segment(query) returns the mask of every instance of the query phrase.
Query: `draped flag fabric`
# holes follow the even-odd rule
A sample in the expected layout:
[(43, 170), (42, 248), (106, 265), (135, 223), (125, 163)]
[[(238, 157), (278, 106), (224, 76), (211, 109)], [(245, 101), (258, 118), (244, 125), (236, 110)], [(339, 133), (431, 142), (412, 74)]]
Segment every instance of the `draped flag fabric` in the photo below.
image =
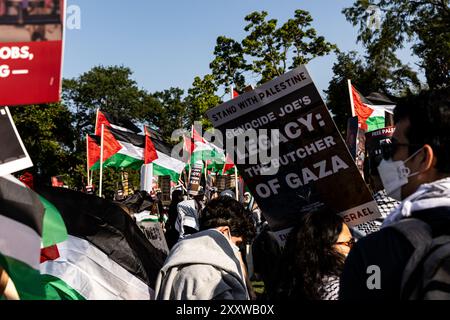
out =
[(40, 270), (43, 278), (47, 299), (56, 300), (60, 299), (115, 300), (148, 300), (154, 298), (154, 291), (157, 275), (165, 260), (166, 254), (152, 246), (129, 215), (122, 210), (118, 205), (110, 201), (82, 193), (59, 188), (41, 188), (37, 191), (53, 204), (59, 211), (63, 218), (69, 234), (67, 240), (42, 250)]
[(42, 300), (47, 298), (40, 272), (40, 255), (41, 247), (48, 247), (66, 241), (68, 236), (66, 227), (60, 214), (53, 204), (43, 197), (12, 176), (0, 177), (0, 267), (6, 270), (14, 284), (21, 300)]

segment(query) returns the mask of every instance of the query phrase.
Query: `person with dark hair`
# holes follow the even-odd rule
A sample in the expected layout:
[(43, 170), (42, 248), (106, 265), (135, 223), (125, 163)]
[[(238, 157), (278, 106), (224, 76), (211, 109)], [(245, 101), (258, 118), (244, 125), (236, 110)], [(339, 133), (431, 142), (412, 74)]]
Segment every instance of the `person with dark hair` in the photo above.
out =
[(340, 298), (357, 300), (450, 299), (450, 277), (448, 271), (450, 267), (450, 208), (450, 89), (436, 90), (403, 99), (395, 110), (396, 127), (392, 139), (382, 145), (383, 160), (378, 168), (381, 180), (388, 195), (403, 202), (386, 219), (380, 231), (372, 234), (358, 242), (347, 259), (341, 280)]
[(246, 272), (238, 247), (242, 243), (250, 242), (254, 235), (254, 228), (243, 206), (235, 200), (229, 197), (220, 197), (209, 202), (202, 212), (200, 219), (200, 231), (187, 237), (180, 241), (174, 246), (158, 276), (155, 292), (158, 300), (249, 300)]
[(349, 229), (340, 216), (328, 209), (323, 208), (319, 210), (302, 215), (298, 224), (291, 232), (284, 248), (281, 266), (279, 273), (282, 279), (278, 291), (278, 300), (338, 300), (339, 280), (344, 264), (345, 259), (353, 244), (353, 239)]

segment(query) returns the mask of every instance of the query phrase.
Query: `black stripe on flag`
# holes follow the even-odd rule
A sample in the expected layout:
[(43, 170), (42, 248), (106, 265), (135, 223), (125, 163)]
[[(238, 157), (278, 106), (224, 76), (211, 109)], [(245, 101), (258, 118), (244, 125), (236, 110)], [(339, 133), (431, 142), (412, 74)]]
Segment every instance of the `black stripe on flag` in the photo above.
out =
[(55, 205), (62, 215), (69, 234), (88, 241), (106, 254), (112, 260), (120, 265), (132, 274), (146, 283), (152, 288), (155, 288), (155, 284), (158, 273), (163, 265), (167, 255), (163, 252), (157, 249), (150, 243), (130, 216), (116, 204), (104, 199), (82, 193), (60, 188), (39, 187), (38, 190), (40, 194)]
[[(137, 147), (145, 148), (145, 136), (123, 131), (108, 127), (108, 130), (115, 136), (116, 140), (129, 143)], [(172, 148), (170, 145), (155, 137), (151, 136), (150, 138), (155, 146), (156, 150), (170, 156)]]
[(145, 146), (145, 136), (119, 130), (115, 129), (111, 127), (108, 127), (108, 130), (113, 134), (117, 141), (129, 143), (137, 147), (144, 148)]
[(110, 124), (122, 127), (127, 129), (136, 133), (140, 133), (141, 131), (135, 124), (128, 119), (125, 119), (113, 116), (113, 115), (104, 111), (101, 111)]
[(89, 136), (99, 147), (101, 144), (101, 137), (96, 135), (93, 135), (89, 134)]
[(28, 226), (42, 236), (43, 221), (43, 217), (45, 210), (36, 193), (32, 190), (26, 187), (0, 176), (0, 214), (4, 216)]

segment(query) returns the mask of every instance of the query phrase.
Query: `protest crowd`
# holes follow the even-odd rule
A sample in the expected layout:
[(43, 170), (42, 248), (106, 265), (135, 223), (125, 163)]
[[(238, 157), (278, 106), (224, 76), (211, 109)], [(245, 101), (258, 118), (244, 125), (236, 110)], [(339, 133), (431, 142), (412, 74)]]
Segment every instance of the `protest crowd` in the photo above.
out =
[[(180, 137), (181, 152), (187, 156), (177, 158), (171, 145), (151, 125), (141, 129), (129, 119), (97, 109), (93, 133), (86, 136), (86, 179), (82, 190), (70, 189), (60, 176), (44, 182), (30, 169), (33, 165), (9, 111), (27, 103), (39, 103), (35, 96), (16, 104), (0, 99), (0, 134), (11, 141), (0, 148), (0, 300), (217, 300), (258, 301), (361, 300), (450, 300), (450, 92), (448, 87), (422, 90), (391, 100), (381, 94), (365, 98), (349, 80), (351, 118), (348, 122), (347, 135), (344, 139), (305, 66), (302, 65), (259, 86), (238, 93), (232, 90), (232, 98), (208, 110), (206, 115), (216, 130), (239, 140), (254, 122), (259, 129), (278, 130), (279, 135), (265, 138), (271, 150), (278, 150), (276, 157), (264, 162), (249, 163), (254, 149), (251, 139), (241, 150), (239, 144), (232, 151), (208, 140), (204, 132), (194, 125)], [(121, 183), (116, 185), (113, 198), (104, 195), (105, 168), (120, 171)], [(124, 168), (139, 171), (140, 185), (132, 184)], [(45, 1), (42, 5), (51, 7), (53, 16), (58, 15), (60, 1)], [(1, 11), (12, 11), (13, 1), (0, 1)], [(382, 111), (381, 119), (373, 119), (374, 111)]]

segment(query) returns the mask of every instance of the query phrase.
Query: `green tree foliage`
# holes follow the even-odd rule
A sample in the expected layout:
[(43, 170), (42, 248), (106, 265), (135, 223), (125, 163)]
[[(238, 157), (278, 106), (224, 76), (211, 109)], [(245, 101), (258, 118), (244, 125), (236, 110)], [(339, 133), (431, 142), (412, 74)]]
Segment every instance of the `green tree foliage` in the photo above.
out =
[(187, 105), (183, 98), (184, 90), (172, 87), (172, 88), (160, 92), (156, 92), (147, 98), (151, 98), (156, 99), (157, 102), (154, 106), (145, 116), (147, 122), (160, 131), (160, 133), (165, 140), (169, 142), (173, 131), (182, 128), (187, 128), (189, 124), (188, 125)]
[[(346, 17), (354, 26), (359, 25), (359, 31), (358, 40), (362, 42), (367, 49), (368, 56), (375, 67), (384, 66), (381, 70), (387, 73), (391, 72), (396, 79), (400, 78), (404, 80), (412, 75), (410, 69), (402, 65), (396, 55), (396, 50), (402, 48), (408, 43), (412, 45), (412, 51), (419, 59), (419, 65), (423, 69), (430, 89), (449, 85), (450, 75), (450, 15), (449, 0), (430, 0), (414, 1), (392, 0), (381, 0), (369, 2), (368, 0), (356, 0), (352, 7), (342, 10)], [(368, 5), (376, 5), (382, 14), (380, 28), (370, 28), (366, 25)]]
[(201, 121), (204, 129), (210, 128), (212, 126), (208, 119), (204, 116), (207, 110), (216, 106), (221, 103), (221, 99), (216, 94), (218, 88), (214, 81), (214, 75), (207, 75), (203, 78), (197, 77), (195, 78), (191, 88), (188, 91), (188, 95), (185, 100), (188, 107), (188, 111), (189, 121), (191, 125), (196, 121)]
[(121, 66), (97, 66), (75, 79), (65, 80), (63, 83), (63, 98), (75, 116), (75, 128), (82, 138), (88, 133), (93, 133), (95, 124), (95, 118), (96, 110), (100, 109), (120, 118), (127, 118), (133, 121), (143, 121), (155, 103), (152, 99), (148, 98), (145, 92), (138, 88), (137, 84), (132, 78), (132, 72), (129, 68)]
[(210, 67), (215, 78), (217, 85), (225, 85), (226, 93), (231, 85), (241, 91), (245, 86), (247, 74), (261, 84), (285, 73), (289, 70), (303, 64), (307, 63), (316, 57), (327, 55), (338, 47), (326, 41), (324, 37), (318, 36), (316, 30), (310, 26), (313, 20), (308, 11), (296, 10), (293, 18), (278, 27), (278, 20), (274, 19), (267, 20), (268, 15), (266, 11), (255, 11), (244, 17), (247, 24), (244, 29), (248, 34), (241, 42), (222, 36), (218, 38), (214, 53), (215, 57)]
[(35, 174), (36, 179), (43, 183), (50, 183), (51, 177), (66, 174), (72, 177), (69, 182), (73, 188), (79, 185), (77, 179), (82, 179), (77, 173), (76, 169), (82, 158), (82, 154), (78, 154), (75, 150), (76, 133), (72, 126), (73, 119), (73, 115), (65, 105), (61, 104), (52, 104), (48, 105), (36, 105), (10, 108), (15, 124), (27, 150), (33, 162), (34, 167), (27, 170)]
[(316, 57), (325, 55), (336, 49), (336, 46), (328, 42), (321, 36), (317, 36), (316, 30), (310, 27), (313, 20), (310, 14), (306, 11), (300, 10), (296, 10), (293, 18), (288, 21), (278, 28), (276, 19), (266, 20), (268, 13), (264, 11), (260, 12), (254, 12), (246, 16), (245, 19), (249, 24), (243, 29), (250, 34), (241, 42), (245, 53), (252, 62), (250, 69), (253, 72), (261, 76), (259, 84), (263, 83), (283, 74), (289, 70), (303, 64), (307, 63)]
[(247, 63), (244, 57), (244, 51), (240, 43), (224, 36), (219, 36), (216, 45), (214, 52), (215, 59), (211, 62), (210, 67), (215, 80), (218, 86), (223, 85), (226, 89), (225, 93), (230, 93), (230, 87), (232, 86), (239, 91), (245, 87), (245, 79), (244, 72), (249, 70), (250, 66)]

